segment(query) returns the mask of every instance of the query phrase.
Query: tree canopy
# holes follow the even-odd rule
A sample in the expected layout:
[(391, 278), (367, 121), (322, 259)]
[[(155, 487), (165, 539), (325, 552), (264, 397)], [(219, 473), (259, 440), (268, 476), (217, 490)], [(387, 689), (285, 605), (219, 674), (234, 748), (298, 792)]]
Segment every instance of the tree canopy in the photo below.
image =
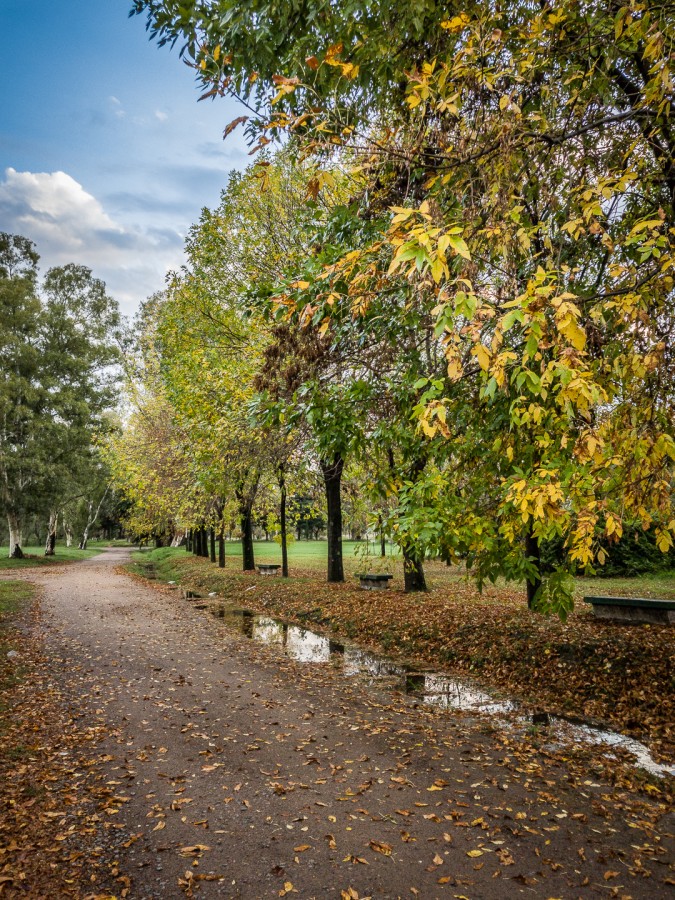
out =
[[(146, 15), (149, 31), (161, 43), (177, 44), (210, 98), (234, 94), (249, 107), (225, 132), (244, 123), (254, 151), (283, 135), (297, 161), (293, 177), (305, 180), (307, 208), (293, 212), (308, 236), (267, 278), (251, 277), (245, 292), (249, 306), (302, 337), (286, 364), (288, 390), (275, 399), (310, 422), (320, 448), (343, 439), (347, 448), (378, 443), (386, 462), (376, 466), (381, 489), (396, 500), (388, 526), (414, 558), (429, 553), (469, 560), (478, 578), (526, 577), (530, 604), (565, 615), (571, 606), (571, 572), (603, 565), (609, 543), (634, 526), (651, 531), (664, 553), (673, 545), (673, 436), (675, 172), (672, 59), (675, 12), (663, 2), (472, 3), (453, 12), (431, 0), (401, 6), (382, 0), (183, 4), (175, 0), (135, 0), (132, 12)], [(268, 187), (270, 159), (263, 156), (253, 167), (263, 188)], [(310, 367), (301, 356), (312, 345), (316, 357)], [(234, 223), (239, 215), (237, 204), (226, 215)], [(560, 548), (553, 563), (546, 548)]]

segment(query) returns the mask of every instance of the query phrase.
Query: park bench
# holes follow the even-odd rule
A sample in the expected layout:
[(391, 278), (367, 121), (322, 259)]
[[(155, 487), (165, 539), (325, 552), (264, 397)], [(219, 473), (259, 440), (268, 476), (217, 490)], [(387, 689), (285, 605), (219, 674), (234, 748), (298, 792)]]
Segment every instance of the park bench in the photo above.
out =
[(584, 602), (592, 604), (595, 617), (599, 619), (629, 623), (675, 624), (675, 601), (649, 598), (613, 597), (601, 597), (589, 596), (584, 598)]
[(259, 564), (256, 566), (257, 574), (265, 576), (274, 576), (278, 574), (281, 568), (281, 564)]
[(354, 576), (359, 579), (361, 588), (368, 590), (380, 590), (388, 588), (388, 581), (392, 579), (393, 575), (389, 574), (375, 573), (361, 573)]

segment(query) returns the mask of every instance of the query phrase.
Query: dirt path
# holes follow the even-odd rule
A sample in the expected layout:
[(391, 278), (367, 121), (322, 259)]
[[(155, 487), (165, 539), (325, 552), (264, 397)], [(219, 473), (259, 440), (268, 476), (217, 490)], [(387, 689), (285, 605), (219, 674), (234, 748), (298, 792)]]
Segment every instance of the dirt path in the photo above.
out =
[[(327, 665), (303, 665), (227, 631), (217, 621), (165, 591), (146, 587), (114, 570), (127, 553), (116, 548), (83, 563), (28, 576), (43, 588), (43, 628), (53, 677), (67, 685), (73, 711), (96, 735), (98, 764), (111, 790), (100, 816), (98, 847), (130, 881), (129, 898), (219, 897), (228, 898), (406, 898), (604, 897), (661, 898), (672, 892), (672, 820), (654, 800), (633, 798), (589, 776), (580, 782), (553, 753), (536, 752), (514, 732), (501, 733), (485, 722), (411, 706), (404, 698), (365, 690), (359, 682), (346, 681)], [(77, 847), (77, 829), (66, 838)]]

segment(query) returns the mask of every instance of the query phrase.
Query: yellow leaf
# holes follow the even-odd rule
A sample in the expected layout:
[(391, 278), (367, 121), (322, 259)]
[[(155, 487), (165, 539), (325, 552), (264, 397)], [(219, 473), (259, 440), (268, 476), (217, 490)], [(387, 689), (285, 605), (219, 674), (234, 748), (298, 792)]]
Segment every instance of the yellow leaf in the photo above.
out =
[(583, 350), (586, 342), (586, 333), (577, 323), (575, 319), (571, 317), (565, 317), (558, 325), (559, 330), (577, 350)]
[(474, 849), (475, 850), (467, 851), (466, 855), (472, 858), (476, 858), (481, 856), (483, 855), (483, 851), (482, 850)]
[(461, 31), (470, 21), (469, 16), (465, 13), (453, 17), (440, 23), (442, 28), (453, 33)]
[(490, 363), (490, 355), (487, 349), (482, 344), (478, 344), (473, 348), (473, 353), (476, 357), (480, 366), (483, 371), (487, 371)]

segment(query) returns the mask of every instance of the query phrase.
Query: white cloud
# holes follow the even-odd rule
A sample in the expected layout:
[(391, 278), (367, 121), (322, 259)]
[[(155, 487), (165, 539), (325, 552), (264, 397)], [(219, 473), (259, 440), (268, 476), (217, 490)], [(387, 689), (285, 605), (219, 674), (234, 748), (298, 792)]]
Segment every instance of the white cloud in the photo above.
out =
[(34, 241), (40, 254), (43, 271), (51, 266), (74, 262), (90, 267), (95, 275), (106, 281), (110, 293), (119, 300), (125, 312), (131, 313), (142, 299), (163, 286), (166, 270), (179, 267), (182, 260), (182, 236), (174, 229), (144, 229), (136, 225), (130, 227), (113, 220), (98, 200), (65, 172), (41, 173), (19, 172), (9, 167), (5, 172), (5, 180), (0, 182), (0, 221), (2, 230), (24, 235)]
[(121, 102), (118, 98), (112, 95), (108, 98), (113, 108), (115, 116), (119, 118), (123, 118), (126, 116), (126, 112), (123, 107)]
[(160, 110), (156, 110), (154, 114), (156, 119), (161, 122), (165, 122), (168, 120), (169, 116), (164, 112)]

